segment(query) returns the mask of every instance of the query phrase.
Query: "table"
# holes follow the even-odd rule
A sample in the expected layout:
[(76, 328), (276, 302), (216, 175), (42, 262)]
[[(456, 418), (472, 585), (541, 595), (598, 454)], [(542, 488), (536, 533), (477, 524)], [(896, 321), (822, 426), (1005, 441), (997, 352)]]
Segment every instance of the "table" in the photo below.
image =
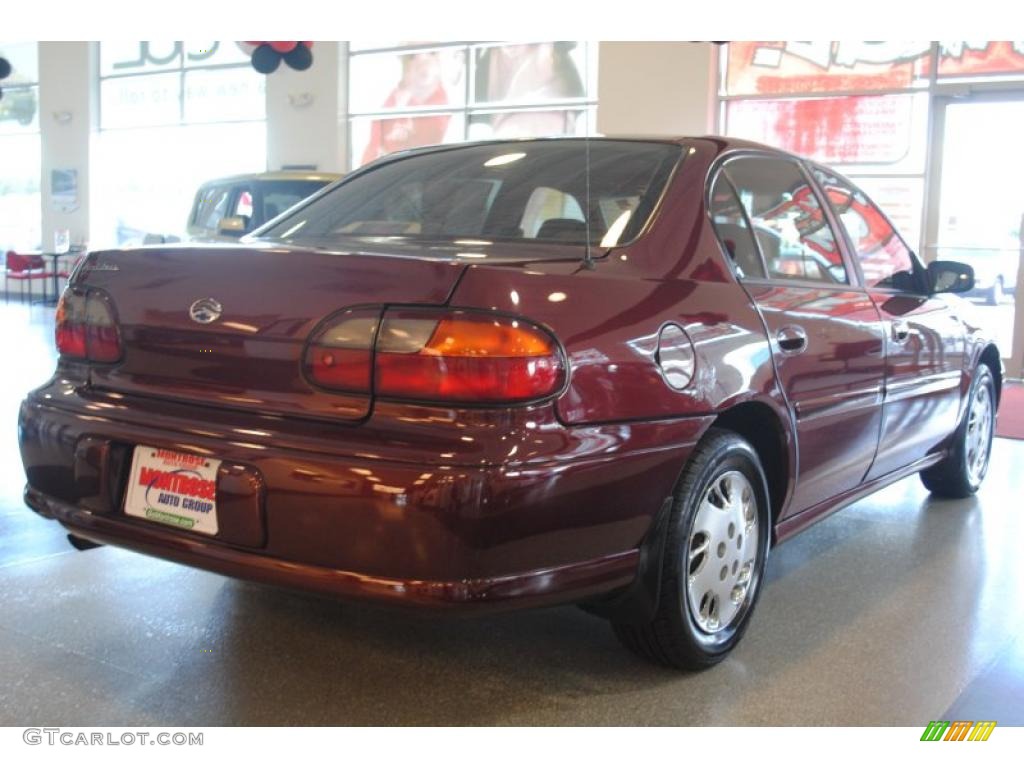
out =
[(45, 304), (57, 304), (60, 294), (59, 278), (60, 266), (60, 259), (80, 256), (80, 252), (72, 251), (62, 253), (42, 253), (43, 259), (51, 259), (51, 267), (53, 294), (51, 298), (48, 294), (44, 283), (44, 288), (43, 297), (39, 302)]

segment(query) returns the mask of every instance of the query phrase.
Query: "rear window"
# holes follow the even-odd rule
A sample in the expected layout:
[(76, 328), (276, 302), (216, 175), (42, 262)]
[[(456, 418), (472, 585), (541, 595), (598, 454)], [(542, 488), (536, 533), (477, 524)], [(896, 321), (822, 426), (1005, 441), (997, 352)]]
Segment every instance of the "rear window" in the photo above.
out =
[(301, 208), (270, 229), (257, 233), (259, 237), (301, 242), (353, 237), (387, 237), (415, 240), (479, 239), (507, 241), (553, 241), (585, 245), (588, 234), (592, 244), (609, 247), (632, 240), (644, 228), (682, 151), (678, 145), (653, 142), (606, 140), (581, 140), (560, 140), (464, 146), (388, 160), (354, 175), (326, 195)]

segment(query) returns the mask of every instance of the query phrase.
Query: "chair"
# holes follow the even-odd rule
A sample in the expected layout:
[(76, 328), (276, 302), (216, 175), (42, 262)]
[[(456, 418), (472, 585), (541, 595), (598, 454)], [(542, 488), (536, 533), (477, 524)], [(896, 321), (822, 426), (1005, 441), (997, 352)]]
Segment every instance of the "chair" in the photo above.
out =
[(5, 303), (9, 302), (9, 281), (14, 280), (20, 282), (20, 297), (24, 301), (26, 283), (29, 288), (29, 295), (31, 299), (31, 280), (44, 280), (43, 288), (44, 298), (46, 293), (46, 287), (45, 280), (52, 279), (54, 275), (52, 271), (47, 271), (44, 257), (40, 254), (20, 254), (13, 251), (7, 251), (5, 262), (5, 280), (4, 285)]

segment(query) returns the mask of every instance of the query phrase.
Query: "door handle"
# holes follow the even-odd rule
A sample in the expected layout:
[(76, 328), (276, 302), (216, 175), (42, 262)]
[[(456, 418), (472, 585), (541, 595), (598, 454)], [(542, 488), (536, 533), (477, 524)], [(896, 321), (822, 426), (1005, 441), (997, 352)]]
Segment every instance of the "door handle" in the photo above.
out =
[(776, 337), (780, 348), (784, 354), (791, 355), (796, 355), (805, 351), (808, 345), (808, 338), (806, 332), (802, 327), (794, 325), (790, 325), (782, 328), (778, 331)]
[(910, 328), (908, 324), (905, 320), (894, 320), (891, 325), (892, 331), (892, 335), (895, 341), (900, 342), (904, 342), (909, 338), (910, 332)]

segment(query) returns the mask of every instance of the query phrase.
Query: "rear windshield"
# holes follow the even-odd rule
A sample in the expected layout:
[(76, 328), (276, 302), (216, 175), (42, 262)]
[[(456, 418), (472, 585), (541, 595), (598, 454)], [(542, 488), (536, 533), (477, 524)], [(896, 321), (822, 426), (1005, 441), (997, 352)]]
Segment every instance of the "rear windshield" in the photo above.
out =
[(510, 241), (550, 241), (578, 244), (590, 243), (607, 247), (630, 241), (644, 228), (682, 151), (678, 145), (654, 142), (601, 140), (572, 140), (497, 143), (465, 146), (387, 160), (354, 175), (326, 195), (301, 208), (272, 227), (257, 233), (257, 237), (300, 242), (352, 237), (384, 237), (415, 241), (470, 239)]

